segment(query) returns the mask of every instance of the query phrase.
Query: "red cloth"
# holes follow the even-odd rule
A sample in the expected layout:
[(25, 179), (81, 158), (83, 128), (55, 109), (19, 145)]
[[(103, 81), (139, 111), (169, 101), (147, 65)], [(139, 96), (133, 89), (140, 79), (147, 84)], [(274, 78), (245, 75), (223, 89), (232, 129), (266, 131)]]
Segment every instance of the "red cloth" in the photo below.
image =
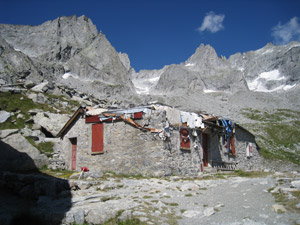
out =
[(235, 144), (234, 137), (231, 137), (231, 143), (230, 148), (233, 155), (236, 155)]
[(81, 171), (87, 172), (88, 170), (88, 168), (87, 167), (83, 167), (82, 166)]

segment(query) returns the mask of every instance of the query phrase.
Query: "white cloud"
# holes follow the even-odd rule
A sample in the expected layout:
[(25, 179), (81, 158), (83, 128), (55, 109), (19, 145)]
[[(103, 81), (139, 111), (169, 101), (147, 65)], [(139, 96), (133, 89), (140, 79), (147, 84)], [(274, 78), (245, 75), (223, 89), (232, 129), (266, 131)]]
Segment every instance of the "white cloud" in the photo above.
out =
[(215, 33), (219, 31), (224, 28), (223, 24), (222, 24), (225, 17), (225, 15), (223, 14), (216, 15), (212, 10), (211, 12), (207, 13), (202, 23), (201, 27), (197, 28), (198, 31), (202, 32), (206, 30), (210, 31), (211, 33)]
[(298, 18), (297, 17), (293, 17), (290, 21), (283, 25), (279, 22), (276, 26), (272, 28), (272, 35), (274, 38), (274, 43), (280, 45), (287, 44), (292, 41), (300, 41), (300, 26), (298, 22)]

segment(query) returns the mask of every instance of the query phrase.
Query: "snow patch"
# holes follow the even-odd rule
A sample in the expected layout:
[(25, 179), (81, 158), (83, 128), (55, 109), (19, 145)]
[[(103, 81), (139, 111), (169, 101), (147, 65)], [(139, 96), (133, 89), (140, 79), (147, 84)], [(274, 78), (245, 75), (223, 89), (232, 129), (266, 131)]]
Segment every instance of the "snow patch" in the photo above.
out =
[(65, 73), (62, 77), (63, 79), (67, 79), (71, 76), (73, 75), (70, 73)]
[(189, 63), (184, 66), (190, 67), (196, 65), (193, 63)]
[(288, 90), (294, 87), (296, 85), (281, 85), (272, 89), (268, 89), (265, 84), (270, 81), (278, 81), (286, 79), (285, 77), (280, 74), (279, 70), (273, 70), (271, 71), (260, 73), (258, 77), (251, 81), (247, 81), (248, 86), (251, 91), (262, 92), (273, 92), (283, 90)]
[(150, 89), (155, 86), (158, 82), (160, 78), (160, 76), (157, 77), (147, 78), (140, 79), (136, 79), (132, 80), (133, 83), (135, 87), (137, 94), (142, 94), (146, 95), (150, 93)]
[(299, 47), (300, 45), (299, 43), (295, 43), (293, 44), (292, 44), (288, 50), (288, 51), (293, 48), (295, 47)]
[(269, 49), (265, 50), (262, 54), (262, 55), (271, 53), (275, 50), (273, 49)]
[(283, 90), (288, 90), (293, 88), (297, 85), (295, 84), (293, 85), (285, 85), (283, 88)]
[(70, 73), (66, 73), (63, 75), (62, 76), (63, 79), (68, 79), (70, 77), (77, 79), (78, 79), (80, 78), (76, 75), (74, 75)]
[(273, 71), (265, 72), (261, 73), (258, 77), (258, 78), (262, 78), (268, 80), (283, 80), (284, 78), (284, 76), (280, 76), (280, 74), (279, 70), (271, 70)]
[(147, 80), (151, 83), (159, 82), (157, 81), (161, 78), (159, 77), (153, 77), (155, 78), (150, 78)]
[(217, 91), (209, 89), (206, 89), (202, 91), (205, 93), (213, 93), (217, 92)]

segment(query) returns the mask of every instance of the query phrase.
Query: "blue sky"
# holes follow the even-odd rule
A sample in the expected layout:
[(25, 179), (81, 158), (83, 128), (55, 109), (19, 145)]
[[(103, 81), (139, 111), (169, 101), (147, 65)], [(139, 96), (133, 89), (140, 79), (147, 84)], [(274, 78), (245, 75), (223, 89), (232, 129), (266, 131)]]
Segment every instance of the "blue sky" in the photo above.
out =
[(141, 69), (161, 69), (164, 65), (177, 64), (184, 61), (194, 53), (196, 49), (201, 43), (208, 44), (215, 48), (218, 55), (228, 57), (235, 53), (259, 49), (269, 42), (276, 44), (284, 44), (294, 40), (300, 41), (300, 0), (210, 0), (205, 1), (195, 0), (50, 0), (0, 0), (0, 23), (34, 25), (38, 25), (48, 20), (52, 20), (60, 16), (85, 15), (90, 18), (97, 27), (98, 31), (102, 30), (116, 50), (128, 54), (133, 68), (137, 71)]

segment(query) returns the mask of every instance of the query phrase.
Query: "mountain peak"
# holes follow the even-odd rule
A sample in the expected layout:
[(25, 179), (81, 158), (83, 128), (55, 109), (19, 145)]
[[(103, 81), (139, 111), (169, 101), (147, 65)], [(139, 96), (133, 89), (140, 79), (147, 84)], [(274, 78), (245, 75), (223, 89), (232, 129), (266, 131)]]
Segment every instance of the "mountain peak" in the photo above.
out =
[(204, 64), (205, 65), (218, 66), (222, 66), (223, 62), (222, 61), (218, 56), (214, 48), (208, 44), (207, 45), (201, 44), (196, 50), (194, 54), (185, 62), (185, 66), (186, 66), (192, 70), (198, 70), (202, 68)]

